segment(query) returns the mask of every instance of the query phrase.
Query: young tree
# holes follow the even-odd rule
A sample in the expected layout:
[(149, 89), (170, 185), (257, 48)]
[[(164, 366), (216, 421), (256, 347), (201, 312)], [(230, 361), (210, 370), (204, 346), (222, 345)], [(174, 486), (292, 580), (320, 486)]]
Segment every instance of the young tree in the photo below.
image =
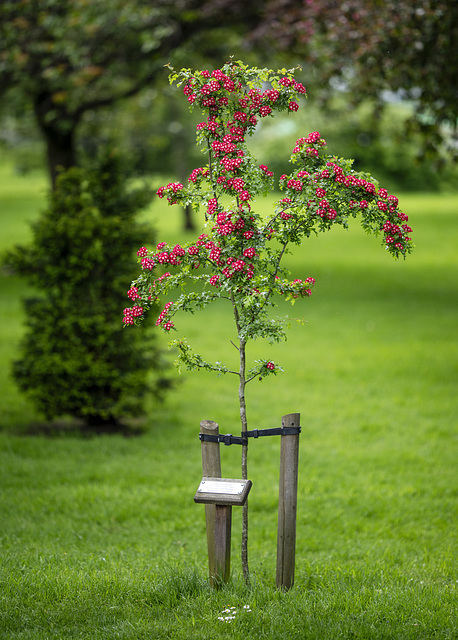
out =
[[(158, 196), (167, 198), (170, 204), (192, 204), (204, 217), (204, 232), (196, 241), (172, 247), (163, 241), (150, 251), (143, 247), (137, 250), (143, 273), (132, 284), (127, 296), (135, 303), (124, 310), (124, 324), (138, 324), (153, 303), (177, 290), (176, 299), (167, 301), (156, 322), (165, 333), (175, 330), (174, 319), (178, 312), (196, 312), (216, 300), (225, 300), (234, 319), (237, 341), (234, 345), (238, 355), (236, 366), (231, 367), (219, 362), (210, 363), (194, 351), (183, 337), (170, 343), (178, 348), (179, 362), (188, 369), (204, 369), (221, 374), (233, 374), (238, 380), (238, 395), (242, 436), (248, 429), (246, 387), (250, 382), (281, 371), (281, 367), (267, 358), (251, 362), (247, 361), (247, 345), (252, 340), (265, 337), (269, 342), (280, 341), (285, 337), (285, 322), (269, 316), (277, 294), (291, 301), (310, 297), (314, 282), (313, 277), (291, 280), (281, 261), (293, 245), (298, 245), (313, 233), (329, 230), (335, 223), (346, 227), (350, 218), (360, 216), (363, 228), (369, 233), (383, 234), (382, 244), (393, 257), (405, 256), (413, 249), (406, 215), (398, 208), (398, 199), (382, 188), (369, 175), (352, 171), (352, 161), (323, 154), (326, 142), (317, 131), (297, 140), (291, 159), (297, 167), (291, 174), (281, 176), (279, 186), (283, 193), (271, 214), (256, 206), (255, 198), (274, 190), (273, 173), (264, 165), (259, 165), (247, 149), (246, 138), (254, 131), (258, 120), (282, 111), (296, 112), (299, 106), (296, 98), (307, 91), (294, 77), (294, 70), (273, 71), (248, 67), (240, 62), (230, 62), (214, 72), (185, 70), (171, 74), (171, 81), (184, 85), (183, 91), (191, 106), (201, 108), (208, 116), (197, 128), (197, 137), (207, 156), (207, 164), (192, 171), (187, 185), (175, 182), (159, 189)], [(248, 532), (247, 507), (243, 507), (242, 562), (244, 576), (248, 580), (247, 540)], [(247, 444), (242, 445), (242, 476), (247, 479)], [(165, 270), (158, 276), (157, 268)]]
[(137, 213), (149, 203), (152, 195), (149, 188), (141, 187), (133, 190), (126, 184), (124, 163), (116, 154), (107, 152), (95, 168), (73, 168), (59, 175), (55, 192), (51, 193), (48, 208), (33, 226), (34, 238), (30, 246), (17, 247), (6, 255), (6, 262), (38, 290), (39, 295), (26, 300), (26, 332), (20, 348), (20, 356), (13, 366), (14, 376), (21, 390), (27, 392), (37, 407), (48, 419), (64, 415), (80, 418), (90, 427), (117, 429), (123, 417), (141, 414), (147, 393), (158, 394), (167, 381), (161, 369), (161, 358), (150, 331), (144, 336), (124, 333), (116, 321), (117, 310), (125, 297), (124, 277), (127, 269), (133, 276), (136, 266), (131, 254), (146, 233), (151, 234), (152, 228), (135, 220)]

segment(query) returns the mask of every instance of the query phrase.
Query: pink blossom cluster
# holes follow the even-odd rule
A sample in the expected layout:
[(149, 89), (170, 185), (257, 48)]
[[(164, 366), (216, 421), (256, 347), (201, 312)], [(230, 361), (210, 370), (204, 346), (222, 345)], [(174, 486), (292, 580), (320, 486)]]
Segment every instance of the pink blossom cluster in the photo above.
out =
[(160, 199), (166, 196), (170, 204), (176, 204), (183, 189), (183, 185), (178, 182), (173, 182), (175, 183), (170, 183), (166, 186), (162, 186), (157, 190), (157, 194)]
[(195, 168), (191, 173), (188, 180), (193, 183), (197, 183), (200, 178), (209, 176), (208, 175), (208, 170), (205, 169), (201, 167), (197, 168)]
[[(317, 162), (319, 155), (318, 148), (327, 145), (319, 132), (313, 132), (306, 137), (297, 139), (293, 155), (294, 162), (304, 162), (306, 166), (291, 176), (282, 175), (280, 179), (281, 188), (286, 189), (291, 198), (293, 207), (301, 193), (310, 193), (310, 187), (314, 187), (315, 198), (308, 199), (304, 205), (327, 225), (338, 218), (338, 209), (347, 206), (352, 212), (358, 209), (365, 215), (374, 218), (374, 209), (391, 217), (382, 227), (385, 234), (386, 247), (396, 256), (406, 251), (410, 247), (411, 239), (406, 232), (402, 225), (407, 216), (398, 210), (398, 200), (396, 196), (390, 195), (385, 188), (377, 188), (374, 183), (350, 170), (345, 170), (336, 159), (328, 160), (323, 157), (321, 169)], [(336, 185), (339, 189), (343, 188), (347, 193), (337, 190), (335, 186), (328, 190), (327, 183)], [(285, 220), (284, 211), (280, 217)], [(348, 204), (344, 205), (343, 196)], [(393, 223), (394, 233), (391, 226)]]
[(408, 216), (398, 211), (396, 216), (397, 222), (388, 220), (383, 224), (382, 228), (385, 234), (385, 241), (388, 246), (392, 245), (397, 249), (401, 251), (405, 248), (405, 243), (411, 241), (411, 237), (406, 234), (412, 233), (412, 228), (406, 224), (399, 225), (399, 222), (404, 221), (408, 221)]
[(162, 311), (159, 315), (156, 321), (156, 326), (161, 326), (165, 331), (169, 331), (175, 326), (170, 320), (170, 308), (173, 304), (172, 302), (168, 302)]
[(311, 288), (315, 285), (315, 278), (311, 277), (308, 277), (304, 280), (300, 279), (296, 279), (291, 282), (277, 278), (277, 283), (278, 291), (283, 294), (288, 294), (291, 298), (296, 299), (299, 297), (310, 297), (312, 294)]
[[(188, 79), (183, 89), (184, 93), (187, 97), (190, 104), (209, 109), (211, 115), (220, 108), (228, 105), (229, 101), (235, 99), (237, 107), (233, 113), (234, 120), (243, 124), (248, 123), (256, 125), (256, 115), (263, 117), (271, 114), (273, 105), (281, 98), (280, 88), (285, 91), (286, 97), (307, 93), (303, 85), (292, 78), (284, 77), (280, 80), (278, 89), (268, 89), (262, 92), (259, 88), (252, 88), (246, 92), (237, 76), (239, 71), (235, 65), (233, 69), (234, 76), (231, 78), (231, 72), (225, 73), (221, 70), (203, 71)], [(288, 105), (293, 101), (289, 100)]]
[(318, 203), (318, 208), (316, 212), (317, 215), (322, 218), (326, 218), (329, 220), (335, 220), (337, 216), (337, 212), (334, 208), (333, 209), (327, 199), (322, 198)]
[(135, 305), (131, 308), (125, 308), (123, 312), (124, 316), (123, 321), (125, 325), (130, 325), (134, 324), (136, 318), (142, 317), (144, 311), (143, 306)]
[(267, 177), (273, 177), (274, 175), (274, 173), (273, 172), (269, 170), (268, 166), (263, 164), (258, 167), (262, 170)]
[(151, 271), (154, 269), (155, 263), (154, 258), (145, 257), (141, 259), (141, 263), (142, 269), (146, 270)]
[(252, 279), (254, 275), (254, 266), (252, 263), (248, 264), (241, 258), (237, 258), (229, 257), (226, 262), (227, 266), (224, 267), (221, 272), (224, 277), (229, 280), (235, 276), (235, 275), (242, 276), (248, 280)]
[(140, 295), (138, 291), (138, 288), (133, 286), (128, 290), (127, 295), (132, 301), (135, 301), (136, 299), (140, 299), (141, 296)]
[(177, 244), (171, 249), (168, 248), (166, 243), (159, 243), (156, 248), (156, 253), (149, 257), (142, 258), (141, 262), (143, 270), (144, 269), (152, 270), (156, 265), (167, 265), (178, 266), (185, 255), (186, 251), (181, 245)]

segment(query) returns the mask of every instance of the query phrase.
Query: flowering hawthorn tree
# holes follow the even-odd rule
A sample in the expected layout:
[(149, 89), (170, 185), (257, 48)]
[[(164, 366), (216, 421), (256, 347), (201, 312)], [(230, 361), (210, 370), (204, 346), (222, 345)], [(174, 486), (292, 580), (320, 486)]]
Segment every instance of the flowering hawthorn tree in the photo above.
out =
[[(296, 298), (309, 298), (315, 281), (313, 277), (291, 280), (289, 272), (282, 266), (282, 259), (292, 245), (300, 245), (304, 238), (338, 224), (347, 227), (349, 218), (360, 216), (362, 226), (368, 233), (381, 234), (383, 245), (393, 257), (405, 256), (413, 248), (407, 216), (399, 210), (397, 198), (378, 186), (370, 175), (352, 171), (352, 161), (324, 154), (326, 142), (317, 131), (297, 140), (290, 160), (297, 168), (291, 173), (280, 177), (279, 188), (283, 192), (270, 215), (255, 208), (256, 197), (274, 191), (274, 176), (267, 166), (258, 164), (247, 148), (246, 140), (254, 131), (260, 119), (273, 116), (277, 112), (299, 110), (298, 97), (306, 93), (305, 87), (294, 79), (294, 69), (275, 72), (267, 69), (250, 68), (239, 62), (231, 62), (213, 72), (184, 69), (170, 74), (170, 81), (182, 86), (191, 108), (199, 107), (207, 116), (197, 127), (197, 139), (207, 157), (206, 165), (192, 170), (187, 186), (176, 181), (158, 189), (158, 197), (167, 199), (170, 204), (191, 205), (204, 216), (204, 232), (195, 242), (173, 246), (161, 241), (152, 251), (144, 247), (137, 250), (142, 271), (127, 293), (134, 305), (124, 310), (125, 325), (138, 324), (148, 309), (160, 299), (177, 290), (176, 300), (165, 303), (156, 324), (166, 333), (175, 330), (174, 320), (179, 311), (194, 312), (219, 299), (227, 300), (233, 314), (237, 336), (238, 368), (234, 370), (219, 362), (208, 362), (192, 350), (184, 338), (172, 341), (179, 351), (179, 362), (189, 369), (201, 369), (237, 375), (241, 426), (242, 433), (248, 430), (245, 394), (246, 385), (254, 379), (277, 373), (282, 368), (267, 358), (247, 363), (246, 348), (249, 341), (261, 337), (273, 342), (285, 338), (285, 320), (269, 318), (269, 310), (276, 305), (274, 295), (279, 294), (294, 303)], [(248, 580), (247, 543), (247, 511), (244, 507), (242, 534), (242, 564), (244, 575)], [(242, 445), (242, 477), (247, 479), (247, 445)]]

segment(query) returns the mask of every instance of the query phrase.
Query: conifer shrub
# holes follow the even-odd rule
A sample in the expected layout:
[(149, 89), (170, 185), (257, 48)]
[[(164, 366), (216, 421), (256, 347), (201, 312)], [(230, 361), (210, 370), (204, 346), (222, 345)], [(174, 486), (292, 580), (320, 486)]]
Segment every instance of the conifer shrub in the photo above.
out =
[(19, 387), (28, 394), (38, 409), (49, 419), (66, 415), (82, 419), (87, 426), (119, 426), (123, 417), (139, 415), (144, 411), (144, 401), (148, 393), (160, 396), (170, 382), (163, 374), (164, 363), (151, 331), (126, 332), (119, 320), (119, 310), (124, 301), (126, 272), (134, 274), (136, 268), (135, 251), (146, 236), (154, 239), (153, 229), (136, 220), (138, 212), (150, 202), (153, 192), (146, 186), (130, 188), (122, 159), (113, 152), (106, 152), (90, 167), (74, 167), (60, 174), (55, 191), (50, 193), (48, 207), (33, 225), (33, 242), (28, 246), (17, 246), (6, 255), (5, 262), (33, 286), (38, 294), (25, 300), (26, 329), (17, 360), (13, 364), (13, 375)]

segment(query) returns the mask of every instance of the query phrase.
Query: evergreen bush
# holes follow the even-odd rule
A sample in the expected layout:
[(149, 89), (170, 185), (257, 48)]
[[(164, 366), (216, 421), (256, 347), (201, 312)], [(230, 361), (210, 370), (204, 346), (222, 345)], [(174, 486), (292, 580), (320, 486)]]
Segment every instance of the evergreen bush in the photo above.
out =
[(163, 367), (159, 351), (147, 329), (139, 333), (124, 331), (119, 319), (119, 311), (124, 302), (126, 273), (134, 273), (136, 268), (135, 251), (146, 236), (153, 239), (153, 229), (136, 220), (137, 213), (151, 201), (152, 193), (148, 187), (129, 188), (122, 159), (113, 152), (106, 152), (90, 167), (74, 167), (60, 174), (56, 190), (50, 194), (48, 207), (33, 226), (33, 241), (29, 247), (16, 247), (6, 255), (5, 262), (37, 289), (40, 295), (25, 300), (26, 318), (26, 332), (20, 347), (20, 356), (13, 364), (13, 375), (21, 390), (27, 392), (38, 409), (49, 419), (67, 415), (81, 419), (89, 426), (119, 426), (122, 417), (142, 414), (147, 393), (158, 395), (170, 383), (161, 371)]

